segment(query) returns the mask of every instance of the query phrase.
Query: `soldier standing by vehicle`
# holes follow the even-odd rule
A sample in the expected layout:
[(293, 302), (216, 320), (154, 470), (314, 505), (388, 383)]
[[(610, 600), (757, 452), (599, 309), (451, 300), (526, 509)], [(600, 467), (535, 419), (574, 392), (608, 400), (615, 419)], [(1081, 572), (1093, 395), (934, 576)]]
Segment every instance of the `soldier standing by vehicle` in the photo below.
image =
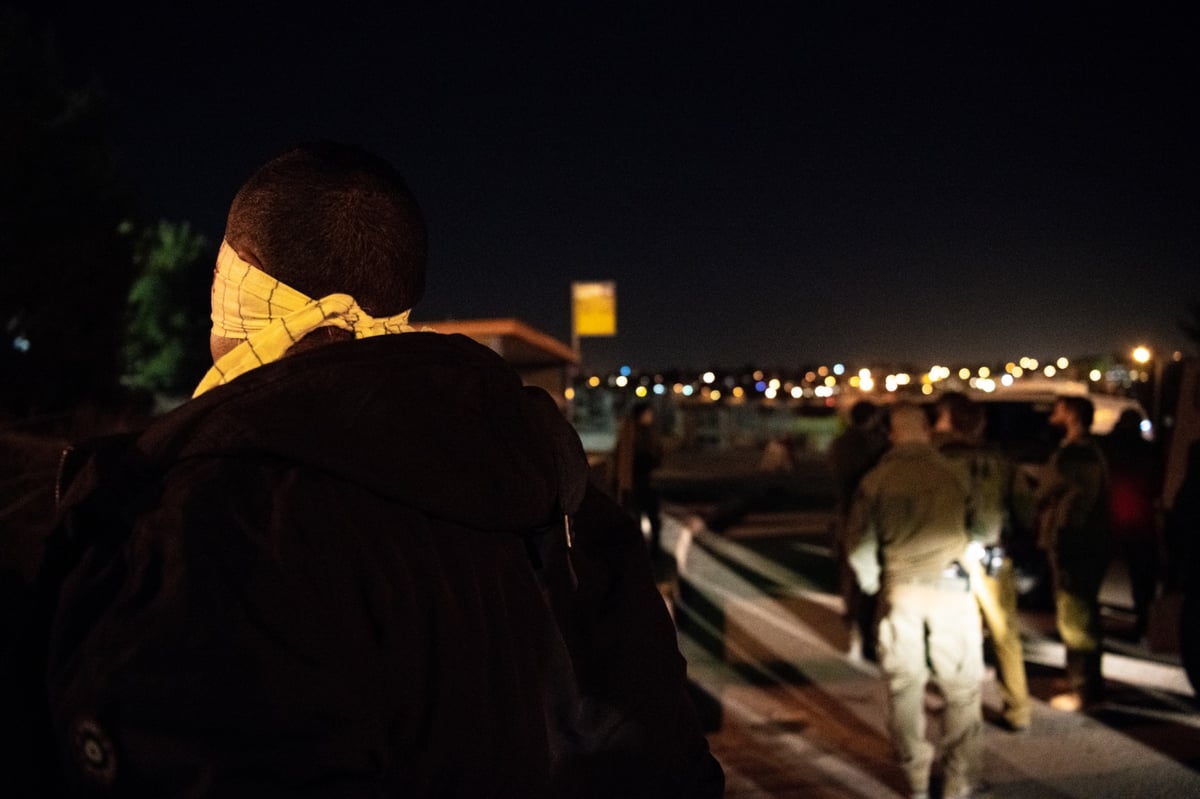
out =
[(1005, 547), (1009, 531), (1015, 470), (1012, 463), (999, 448), (988, 444), (984, 439), (986, 420), (982, 407), (962, 394), (948, 393), (939, 402), (935, 431), (946, 436), (939, 450), (960, 469), (969, 487), (968, 514), (969, 556), (967, 566), (971, 574), (973, 591), (992, 642), (996, 660), (998, 681), (1003, 701), (1003, 718), (1010, 730), (1019, 731), (1027, 729), (1032, 718), (1020, 633), (1014, 565)]
[(1036, 499), (1039, 517), (1039, 545), (1046, 551), (1053, 576), (1057, 627), (1066, 649), (1067, 691), (1051, 698), (1050, 705), (1058, 710), (1075, 711), (1103, 700), (1104, 686), (1101, 668), (1102, 640), (1099, 591), (1109, 560), (1109, 488), (1105, 458), (1089, 434), (1095, 407), (1086, 397), (1064, 396), (1057, 399), (1049, 423), (1065, 428), (1065, 437), (1046, 468), (1047, 478), (1038, 490)]
[(891, 708), (890, 733), (914, 797), (927, 797), (935, 748), (925, 737), (925, 688), (931, 678), (945, 697), (942, 744), (945, 750), (945, 798), (970, 797), (977, 778), (981, 753), (982, 634), (979, 616), (963, 562), (968, 541), (965, 526), (967, 491), (955, 467), (932, 447), (928, 420), (921, 407), (900, 402), (890, 410), (892, 448), (862, 480), (851, 508), (847, 532), (850, 562), (864, 593), (879, 593), (878, 653), (881, 668), (887, 681)]

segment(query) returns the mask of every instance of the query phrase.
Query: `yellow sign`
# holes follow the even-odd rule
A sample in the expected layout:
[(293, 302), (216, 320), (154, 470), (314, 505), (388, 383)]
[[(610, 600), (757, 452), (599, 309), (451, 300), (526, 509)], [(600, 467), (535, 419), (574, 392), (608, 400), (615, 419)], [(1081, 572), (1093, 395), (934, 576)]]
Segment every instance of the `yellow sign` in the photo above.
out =
[(612, 336), (616, 334), (616, 290), (614, 281), (601, 281), (597, 282), (572, 282), (573, 323), (575, 336)]

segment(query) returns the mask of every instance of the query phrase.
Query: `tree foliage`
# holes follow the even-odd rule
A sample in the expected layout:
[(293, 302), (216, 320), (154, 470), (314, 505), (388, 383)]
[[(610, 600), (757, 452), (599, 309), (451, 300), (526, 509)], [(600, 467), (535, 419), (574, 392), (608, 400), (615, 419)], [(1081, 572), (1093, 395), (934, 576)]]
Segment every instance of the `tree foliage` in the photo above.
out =
[(122, 221), (132, 214), (132, 196), (118, 170), (111, 146), (107, 99), (97, 83), (71, 86), (55, 54), (51, 35), (37, 31), (17, 11), (0, 8), (0, 220), (0, 260), (5, 283), (0, 295), (0, 411), (25, 414), (67, 409), (82, 399), (108, 396), (117, 385), (125, 300), (131, 276), (131, 239), (118, 231)]
[(208, 289), (212, 273), (202, 265), (212, 260), (206, 239), (192, 231), (189, 224), (160, 221), (157, 225), (142, 232), (135, 246), (133, 259), (137, 274), (130, 288), (124, 348), (125, 368), (124, 383), (133, 387), (170, 395), (186, 394), (198, 382), (208, 363), (209, 296)]

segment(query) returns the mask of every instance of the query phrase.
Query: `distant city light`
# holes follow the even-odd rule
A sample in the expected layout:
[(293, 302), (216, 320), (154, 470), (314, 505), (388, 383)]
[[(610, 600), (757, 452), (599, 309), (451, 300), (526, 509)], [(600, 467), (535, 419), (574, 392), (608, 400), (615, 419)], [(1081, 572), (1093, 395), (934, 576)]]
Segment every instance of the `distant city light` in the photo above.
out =
[(18, 334), (12, 341), (12, 345), (15, 350), (19, 352), (25, 353), (29, 351), (31, 344), (30, 340), (26, 337)]
[(1054, 377), (1057, 371), (1055, 365), (1048, 364), (1043, 368), (1043, 373), (1047, 378)]
[(768, 387), (766, 382), (760, 379), (755, 383), (755, 390), (760, 393), (762, 393), (766, 391)]
[(1139, 345), (1134, 349), (1132, 354), (1135, 361), (1140, 364), (1146, 364), (1151, 360), (1152, 354), (1149, 348), (1143, 345)]
[(716, 377), (713, 371), (706, 371), (702, 376), (702, 381), (706, 384), (711, 384), (715, 381)]
[(567, 401), (571, 401), (575, 399), (576, 392), (573, 387), (567, 387), (564, 391), (564, 397)]
[(777, 378), (772, 378), (768, 384), (770, 389), (777, 391), (781, 386), (781, 381)]
[(653, 390), (654, 394), (660, 396), (664, 395), (666, 391), (666, 387), (660, 383), (658, 383), (653, 386)]
[(803, 395), (803, 391), (801, 387), (796, 386), (791, 389), (791, 396), (795, 399), (801, 399)]
[(684, 388), (683, 384), (679, 383), (675, 383), (672, 388), (673, 393), (678, 395), (684, 393)]
[(845, 368), (844, 364), (840, 363), (836, 363), (833, 367), (833, 373), (838, 376), (840, 376), (845, 373)]
[(887, 375), (885, 378), (885, 390), (888, 392), (896, 392), (898, 385), (895, 375)]
[(829, 374), (829, 369), (825, 366), (820, 366), (817, 371), (819, 376), (824, 377)]
[(1102, 372), (1098, 369), (1094, 369), (1089, 372), (1089, 379), (1093, 382), (1098, 382), (1103, 378)]
[(720, 390), (714, 389), (709, 392), (709, 399), (714, 402), (719, 400), (722, 395)]
[(601, 378), (598, 376), (592, 375), (588, 380), (588, 386), (592, 388), (596, 388), (600, 386)]
[(836, 385), (836, 377), (830, 375), (825, 378), (824, 383), (827, 386), (831, 388)]
[(694, 392), (694, 388), (691, 384), (687, 384), (682, 386), (682, 392), (683, 396), (688, 397), (692, 396)]
[(962, 367), (958, 373), (958, 377), (962, 380), (968, 380), (971, 376), (971, 372), (968, 368)]
[(1012, 376), (1015, 378), (1021, 378), (1024, 374), (1024, 369), (1020, 366), (1016, 366), (1012, 371)]
[(872, 391), (875, 385), (874, 381), (869, 374), (864, 378), (860, 377), (860, 389), (864, 392), (868, 392)]
[(1006, 363), (1005, 367), (1005, 371), (1009, 374), (1011, 374), (1018, 368), (1016, 364), (1010, 361)]
[(861, 380), (866, 380), (871, 379), (871, 372), (868, 368), (863, 368), (859, 370), (858, 375)]
[(822, 398), (827, 398), (833, 396), (833, 390), (830, 386), (822, 385), (815, 388), (814, 391), (815, 396)]
[(771, 400), (775, 399), (777, 394), (777, 389), (769, 386), (764, 393), (765, 398)]
[(764, 376), (763, 372), (760, 370), (756, 370), (753, 374), (753, 378), (757, 381), (762, 381)]
[(648, 395), (648, 391), (645, 385), (638, 385), (635, 391), (635, 395), (640, 398), (644, 398)]
[(854, 388), (859, 388), (861, 383), (861, 378), (856, 375), (849, 377), (849, 385)]
[(732, 390), (732, 394), (734, 397), (739, 399), (744, 397), (744, 389), (740, 386), (735, 386)]
[(1068, 368), (1069, 364), (1069, 360), (1065, 357), (1059, 357), (1056, 362), (1056, 364), (1059, 370), (1064, 370)]
[(1009, 374), (1006, 374), (1001, 377), (1001, 384), (1005, 386), (1012, 386), (1015, 381), (1013, 375)]
[(976, 386), (978, 389), (988, 393), (994, 392), (996, 387), (995, 381), (989, 378), (979, 378), (976, 382)]
[(922, 385), (922, 394), (927, 395), (931, 395), (933, 392), (933, 386), (927, 383)]
[(622, 365), (618, 370), (620, 375), (627, 378), (632, 374), (632, 368), (626, 365)]
[(990, 368), (986, 366), (981, 366), (977, 371), (977, 375), (981, 378), (989, 378), (991, 373)]

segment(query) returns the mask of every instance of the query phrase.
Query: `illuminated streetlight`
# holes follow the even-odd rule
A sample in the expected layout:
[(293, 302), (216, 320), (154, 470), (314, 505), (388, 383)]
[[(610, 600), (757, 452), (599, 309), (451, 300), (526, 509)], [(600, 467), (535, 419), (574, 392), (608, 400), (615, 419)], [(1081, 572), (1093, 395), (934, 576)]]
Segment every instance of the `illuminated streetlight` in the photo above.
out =
[(1146, 364), (1151, 360), (1152, 354), (1150, 349), (1143, 345), (1139, 345), (1132, 352), (1133, 359), (1140, 364)]

